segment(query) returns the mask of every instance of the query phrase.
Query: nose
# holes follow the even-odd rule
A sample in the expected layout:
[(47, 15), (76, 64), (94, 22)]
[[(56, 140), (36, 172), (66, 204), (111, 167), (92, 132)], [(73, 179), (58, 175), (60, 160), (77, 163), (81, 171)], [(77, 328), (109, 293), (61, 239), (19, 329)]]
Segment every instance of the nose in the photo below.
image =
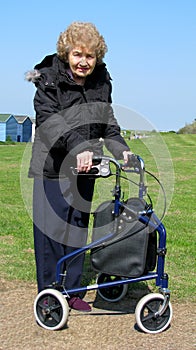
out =
[(80, 61), (80, 65), (82, 66), (86, 66), (87, 64), (86, 58), (84, 57), (82, 57)]

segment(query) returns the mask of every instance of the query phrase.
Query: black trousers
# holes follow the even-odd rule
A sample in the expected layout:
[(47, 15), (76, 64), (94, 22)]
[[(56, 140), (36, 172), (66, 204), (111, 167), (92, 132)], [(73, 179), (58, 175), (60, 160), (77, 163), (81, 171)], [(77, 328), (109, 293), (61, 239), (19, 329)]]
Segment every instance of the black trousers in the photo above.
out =
[[(90, 179), (86, 176), (73, 176), (73, 178), (67, 178), (59, 180), (35, 178), (34, 181), (33, 204), (33, 215), (34, 243), (38, 293), (56, 281), (56, 265), (58, 260), (65, 255), (86, 244), (88, 230), (89, 216), (94, 187), (94, 180)], [(85, 253), (74, 259), (68, 262), (62, 267), (66, 272), (65, 289), (80, 288)]]

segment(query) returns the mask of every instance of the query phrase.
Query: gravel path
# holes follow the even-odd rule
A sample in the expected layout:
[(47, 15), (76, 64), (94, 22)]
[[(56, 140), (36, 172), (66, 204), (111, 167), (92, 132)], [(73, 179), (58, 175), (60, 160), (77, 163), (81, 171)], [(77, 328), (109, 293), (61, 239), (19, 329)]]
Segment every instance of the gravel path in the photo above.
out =
[(36, 293), (36, 286), (33, 284), (24, 284), (4, 281), (0, 281), (1, 310), (0, 313), (0, 350), (61, 350), (118, 350), (116, 349), (124, 350), (135, 349), (139, 350), (148, 349), (155, 350), (159, 349), (164, 350), (191, 350), (196, 349), (195, 328), (196, 305), (189, 303), (179, 304), (173, 301), (172, 303), (174, 316), (172, 320), (171, 327), (166, 331), (156, 335), (145, 334), (139, 331), (136, 326), (134, 312), (135, 306), (138, 299), (138, 291), (127, 295), (124, 300), (116, 304), (108, 304), (97, 297), (95, 292), (89, 291), (85, 298), (93, 307), (93, 312), (88, 314), (76, 312), (72, 310), (69, 315), (67, 327), (60, 331), (48, 331), (38, 326), (35, 322), (33, 312), (33, 304)]

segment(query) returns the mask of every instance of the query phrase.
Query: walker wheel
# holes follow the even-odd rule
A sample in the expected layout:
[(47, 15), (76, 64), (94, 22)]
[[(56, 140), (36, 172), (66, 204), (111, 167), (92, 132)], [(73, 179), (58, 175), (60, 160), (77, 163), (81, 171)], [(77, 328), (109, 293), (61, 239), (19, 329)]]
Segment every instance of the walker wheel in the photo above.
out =
[(37, 323), (42, 327), (49, 330), (57, 330), (61, 329), (65, 325), (68, 318), (69, 313), (69, 309), (68, 304), (65, 298), (62, 293), (57, 290), (53, 289), (45, 289), (38, 294), (35, 300), (34, 305), (34, 313)]
[(135, 313), (136, 321), (137, 324), (142, 331), (146, 333), (155, 334), (159, 333), (167, 329), (170, 324), (172, 317), (173, 312), (172, 311), (172, 307), (170, 301), (167, 308), (162, 315), (155, 315), (160, 309), (163, 303), (164, 297), (162, 294), (156, 293), (152, 293), (143, 297), (138, 303), (136, 307)]
[[(115, 286), (103, 288), (99, 288), (98, 291), (99, 296), (106, 301), (111, 302), (117, 302), (121, 300), (126, 294), (128, 289), (128, 285), (126, 284), (121, 284)], [(124, 278), (117, 276), (108, 275), (103, 273), (102, 273), (98, 275), (97, 282), (99, 284), (118, 281), (120, 280), (123, 280)]]

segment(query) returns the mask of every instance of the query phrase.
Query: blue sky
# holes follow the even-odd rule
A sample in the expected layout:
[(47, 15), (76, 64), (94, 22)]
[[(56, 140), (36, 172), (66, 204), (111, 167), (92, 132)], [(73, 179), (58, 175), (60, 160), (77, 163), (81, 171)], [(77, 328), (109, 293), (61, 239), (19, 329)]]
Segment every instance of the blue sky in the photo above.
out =
[[(108, 46), (108, 52), (104, 58), (113, 80), (113, 104), (123, 106), (122, 113), (124, 109), (134, 111), (148, 120), (157, 130), (178, 130), (187, 123), (191, 123), (196, 117), (196, 0), (123, 0), (119, 1), (107, 0), (94, 1), (90, 0), (76, 0), (72, 1), (60, 0), (53, 1), (49, 0), (35, 0), (31, 2), (21, 0), (15, 1), (8, 0), (1, 3), (0, 22), (1, 54), (1, 84), (0, 113), (26, 114), (34, 117), (33, 103), (32, 102), (35, 90), (33, 85), (24, 81), (24, 73), (29, 70), (45, 56), (56, 51), (56, 44), (59, 34), (74, 20), (93, 22), (104, 37)], [(127, 125), (131, 128), (133, 123), (128, 116)]]

